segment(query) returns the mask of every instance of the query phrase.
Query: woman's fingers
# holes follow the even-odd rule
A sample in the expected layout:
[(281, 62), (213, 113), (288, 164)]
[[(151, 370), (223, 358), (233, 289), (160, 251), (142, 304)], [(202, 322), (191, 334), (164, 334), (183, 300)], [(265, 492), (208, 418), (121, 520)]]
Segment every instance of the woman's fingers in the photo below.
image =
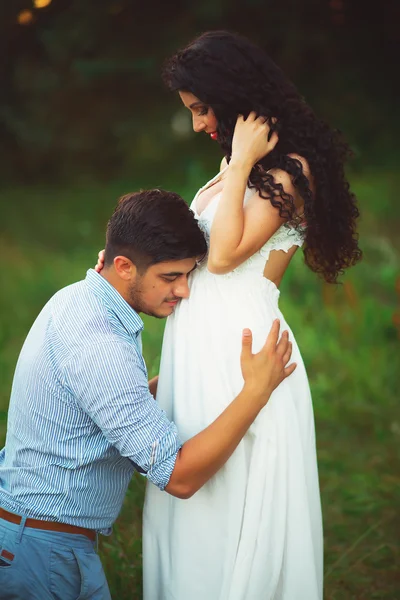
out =
[(250, 161), (255, 164), (274, 149), (279, 140), (277, 132), (271, 131), (272, 125), (272, 120), (263, 116), (259, 116), (255, 111), (251, 111), (245, 120), (244, 115), (238, 115), (232, 142), (232, 157), (238, 160), (243, 160)]
[(240, 120), (244, 122), (258, 122), (261, 124), (272, 122), (270, 123), (275, 124), (277, 123), (277, 118), (275, 117), (268, 117), (264, 115), (258, 115), (255, 111), (251, 111), (246, 118), (241, 114), (238, 115), (237, 120)]
[(249, 122), (253, 122), (257, 119), (257, 115), (255, 111), (251, 111), (248, 116), (247, 121)]
[(271, 148), (274, 148), (278, 142), (279, 141), (279, 137), (276, 131), (271, 133), (271, 131), (269, 131), (268, 136), (268, 142)]
[(103, 249), (104, 250), (100, 250), (98, 254), (98, 260), (94, 268), (97, 273), (101, 272), (101, 271), (104, 266), (105, 250)]

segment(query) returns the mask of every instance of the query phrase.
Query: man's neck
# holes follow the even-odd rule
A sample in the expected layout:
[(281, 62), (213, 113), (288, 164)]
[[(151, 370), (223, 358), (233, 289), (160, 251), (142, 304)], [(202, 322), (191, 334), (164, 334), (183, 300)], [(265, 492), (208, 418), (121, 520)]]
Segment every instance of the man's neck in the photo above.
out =
[(109, 284), (113, 286), (126, 302), (132, 306), (129, 301), (129, 298), (127, 292), (126, 287), (120, 277), (119, 278), (114, 269), (110, 268), (104, 267), (100, 273), (100, 274)]

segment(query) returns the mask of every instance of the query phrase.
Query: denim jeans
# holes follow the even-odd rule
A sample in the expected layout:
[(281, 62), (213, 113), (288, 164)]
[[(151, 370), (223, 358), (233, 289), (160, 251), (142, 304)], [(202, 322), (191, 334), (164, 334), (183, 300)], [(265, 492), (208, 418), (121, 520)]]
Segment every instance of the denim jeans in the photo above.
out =
[(25, 527), (25, 518), (19, 525), (0, 519), (0, 600), (111, 600), (109, 589), (101, 563), (93, 542), (83, 535), (46, 531)]

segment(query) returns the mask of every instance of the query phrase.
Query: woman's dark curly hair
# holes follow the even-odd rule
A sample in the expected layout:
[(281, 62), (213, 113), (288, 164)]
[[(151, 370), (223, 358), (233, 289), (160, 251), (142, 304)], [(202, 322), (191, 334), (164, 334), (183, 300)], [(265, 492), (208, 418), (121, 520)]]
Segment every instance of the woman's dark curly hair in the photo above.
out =
[[(304, 252), (306, 264), (330, 283), (335, 283), (344, 269), (357, 263), (361, 257), (356, 229), (356, 220), (359, 215), (355, 197), (350, 191), (344, 172), (344, 162), (351, 153), (339, 133), (317, 118), (294, 86), (263, 50), (239, 35), (223, 31), (211, 31), (202, 35), (166, 62), (163, 75), (167, 86), (172, 90), (188, 91), (213, 110), (218, 122), (218, 140), (229, 163), (233, 133), (238, 114), (246, 116), (252, 111), (266, 117), (271, 128), (278, 131), (279, 141), (274, 150), (253, 167), (248, 184), (278, 209), (281, 216), (298, 227), (293, 196), (285, 192), (268, 171), (274, 167), (287, 172), (304, 201), (304, 217), (307, 223)], [(315, 185), (313, 193), (300, 161), (287, 155), (294, 153), (307, 160)], [(276, 117), (276, 125), (271, 121)]]

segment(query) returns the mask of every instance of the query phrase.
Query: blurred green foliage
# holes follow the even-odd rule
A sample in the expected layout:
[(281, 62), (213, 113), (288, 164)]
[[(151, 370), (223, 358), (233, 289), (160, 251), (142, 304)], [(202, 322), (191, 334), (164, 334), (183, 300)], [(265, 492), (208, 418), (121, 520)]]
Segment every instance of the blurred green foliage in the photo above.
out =
[[(0, 62), (0, 136), (5, 142), (0, 148), (0, 173), (4, 179), (15, 178), (22, 182), (65, 179), (90, 173), (103, 179), (125, 176), (142, 169), (164, 172), (170, 167), (165, 160), (167, 153), (183, 159), (190, 141), (179, 139), (172, 131), (170, 123), (178, 108), (176, 99), (164, 90), (160, 75), (164, 59), (203, 30), (222, 28), (236, 30), (260, 44), (294, 81), (318, 114), (346, 132), (360, 163), (379, 164), (398, 161), (397, 140), (393, 132), (399, 125), (397, 106), (399, 82), (396, 77), (399, 30), (395, 25), (400, 13), (398, 1), (387, 0), (378, 7), (358, 0), (246, 0), (207, 0), (197, 3), (181, 0), (145, 3), (133, 0), (54, 0), (45, 8), (33, 10), (31, 0), (4, 1), (0, 3), (0, 55), (7, 59)], [(19, 10), (32, 10), (32, 21), (24, 25), (17, 23)]]
[[(400, 499), (399, 459), (400, 421), (398, 407), (399, 340), (400, 332), (399, 211), (389, 221), (380, 203), (395, 204), (399, 177), (387, 171), (351, 176), (363, 210), (361, 238), (365, 255), (362, 263), (346, 275), (341, 286), (327, 286), (306, 269), (299, 254), (282, 283), (281, 307), (297, 338), (308, 370), (314, 400), (325, 529), (326, 575), (326, 598), (340, 600), (394, 599), (399, 596), (398, 563), (398, 507)], [(7, 189), (0, 199), (8, 207), (0, 223), (0, 248), (3, 260), (0, 276), (0, 442), (5, 438), (6, 416), (13, 371), (23, 340), (38, 312), (51, 295), (61, 287), (84, 277), (87, 269), (96, 261), (97, 251), (104, 246), (104, 225), (119, 194), (148, 184), (145, 178), (137, 181), (119, 181), (105, 185), (72, 185), (67, 189), (45, 186)], [(112, 536), (101, 541), (101, 553), (114, 597), (123, 600), (140, 599), (141, 577), (140, 513), (144, 488), (144, 479), (138, 475), (133, 480)], [(163, 321), (145, 318), (144, 348), (150, 377), (158, 372)], [(178, 176), (173, 187), (189, 200), (200, 185), (214, 173), (193, 162), (192, 174), (185, 183)]]
[[(204, 0), (199, 4), (184, 0), (150, 3), (127, 0), (53, 0), (46, 9), (33, 10), (31, 0), (0, 3), (0, 82), (0, 249), (3, 261), (0, 275), (0, 446), (5, 438), (7, 410), (14, 368), (23, 340), (42, 306), (58, 289), (83, 277), (104, 244), (104, 227), (119, 195), (139, 188), (162, 187), (179, 192), (189, 201), (199, 186), (216, 172), (219, 162), (218, 146), (199, 136), (178, 136), (171, 125), (181, 114), (178, 101), (164, 90), (159, 76), (163, 59), (203, 30), (222, 28), (238, 31), (262, 45), (295, 82), (319, 115), (345, 131), (356, 153), (349, 176), (360, 202), (363, 261), (343, 278), (342, 286), (327, 286), (305, 268), (299, 252), (281, 286), (281, 308), (294, 331), (307, 366), (314, 400), (325, 529), (326, 600), (393, 600), (400, 597), (398, 540), (400, 489), (399, 462), (400, 420), (398, 408), (400, 313), (399, 227), (400, 220), (397, 129), (397, 101), (399, 90), (396, 49), (399, 39), (399, 3), (390, 0), (377, 6), (357, 0), (246, 0)], [(102, 539), (101, 553), (114, 598), (130, 600), (141, 598), (140, 514), (145, 480), (139, 476), (133, 478), (122, 512), (111, 537)], [(150, 377), (158, 372), (163, 323), (147, 317), (143, 344)], [(32, 10), (32, 21), (26, 25), (17, 24), (18, 12)]]

